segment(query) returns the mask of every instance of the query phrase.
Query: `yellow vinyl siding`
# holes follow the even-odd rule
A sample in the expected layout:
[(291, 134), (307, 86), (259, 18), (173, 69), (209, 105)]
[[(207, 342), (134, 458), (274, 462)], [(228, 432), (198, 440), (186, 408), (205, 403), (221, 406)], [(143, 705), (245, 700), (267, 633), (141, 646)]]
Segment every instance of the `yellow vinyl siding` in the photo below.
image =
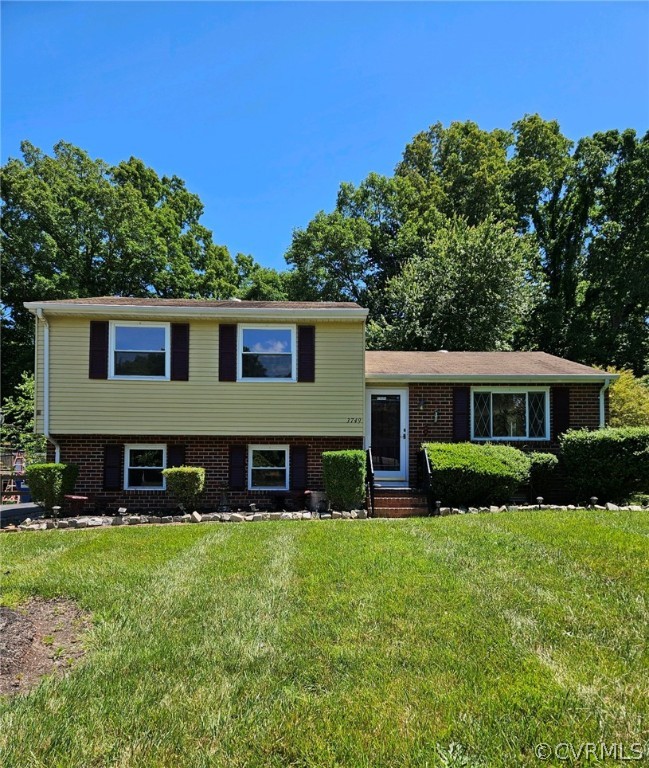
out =
[[(50, 324), (50, 433), (55, 434), (113, 434), (244, 435), (362, 436), (364, 401), (364, 327), (362, 322), (316, 322), (316, 383), (218, 382), (218, 321), (192, 321), (190, 332), (190, 381), (160, 381), (90, 380), (88, 374), (89, 321), (85, 318), (52, 318)], [(362, 418), (357, 424), (347, 419)]]

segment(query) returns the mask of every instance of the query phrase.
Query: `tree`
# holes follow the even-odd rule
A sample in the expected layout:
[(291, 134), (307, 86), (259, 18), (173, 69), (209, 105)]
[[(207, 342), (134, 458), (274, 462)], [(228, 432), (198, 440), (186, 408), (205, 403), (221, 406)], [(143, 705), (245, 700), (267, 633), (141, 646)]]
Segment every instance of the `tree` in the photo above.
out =
[(20, 379), (21, 372), (33, 368), (33, 320), (22, 305), (25, 301), (105, 295), (228, 298), (237, 290), (237, 269), (226, 248), (212, 243), (212, 233), (199, 223), (204, 209), (199, 198), (188, 191), (180, 178), (161, 176), (134, 157), (113, 167), (66, 142), (57, 143), (50, 157), (26, 141), (22, 143), (22, 159), (10, 159), (0, 171), (3, 198), (2, 217), (3, 278), (2, 297), (4, 328), (2, 341), (3, 363), (3, 394), (10, 393)]
[(482, 350), (509, 349), (529, 309), (530, 293), (525, 280), (527, 265), (533, 254), (529, 239), (513, 232), (504, 225), (489, 219), (472, 227), (463, 219), (455, 219), (438, 231), (423, 253), (410, 259), (399, 274), (386, 283), (385, 314), (369, 323), (369, 340), (372, 348), (419, 350)]
[(46, 441), (43, 436), (34, 434), (34, 376), (24, 372), (14, 394), (6, 399), (2, 407), (3, 425), (2, 430), (4, 443), (14, 450), (20, 449), (24, 451), (28, 462), (46, 452)]
[(237, 254), (235, 261), (238, 273), (237, 286), (237, 296), (243, 300), (266, 301), (283, 301), (288, 300), (289, 286), (289, 272), (280, 272), (274, 269), (260, 266), (251, 255)]
[(610, 366), (607, 371), (619, 374), (619, 378), (609, 388), (610, 426), (614, 427), (635, 426), (649, 426), (649, 377), (641, 378), (636, 378), (631, 370), (617, 370)]
[(592, 213), (592, 233), (584, 274), (586, 288), (584, 294), (580, 345), (577, 354), (601, 365), (612, 363), (618, 366), (628, 366), (638, 374), (649, 371), (649, 133), (638, 140), (634, 131), (628, 130), (621, 133), (614, 131), (594, 136), (606, 153), (608, 168), (602, 179), (597, 204)]
[[(543, 350), (591, 364), (628, 366), (638, 374), (649, 371), (649, 134), (639, 139), (633, 130), (598, 133), (574, 143), (562, 134), (558, 123), (529, 114), (505, 130), (484, 131), (471, 122), (434, 125), (413, 137), (391, 177), (371, 173), (360, 185), (340, 184), (335, 211), (318, 213), (305, 229), (296, 229), (286, 257), (292, 272), (288, 283), (303, 297), (361, 301), (368, 309), (376, 330), (394, 309), (396, 286), (412, 289), (412, 276), (436, 269), (426, 258), (432, 242), (459, 218), (474, 228), (487, 221), (501, 224), (510, 233), (525, 237), (527, 261), (518, 289), (527, 297), (522, 321), (511, 338), (507, 329), (500, 346)], [(441, 275), (431, 273), (431, 279), (441, 280)]]
[(352, 301), (364, 302), (374, 270), (369, 254), (371, 225), (362, 218), (346, 216), (337, 210), (330, 214), (318, 213), (305, 230), (295, 230), (290, 248), (286, 254), (286, 262), (295, 268), (293, 291), (301, 296), (303, 300)]

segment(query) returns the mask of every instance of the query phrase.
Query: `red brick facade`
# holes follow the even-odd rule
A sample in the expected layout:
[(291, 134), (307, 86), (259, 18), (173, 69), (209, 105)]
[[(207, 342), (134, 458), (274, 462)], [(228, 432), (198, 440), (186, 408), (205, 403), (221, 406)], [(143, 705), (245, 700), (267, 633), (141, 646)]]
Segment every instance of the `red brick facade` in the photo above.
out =
[[(229, 448), (233, 445), (268, 444), (286, 444), (290, 446), (307, 446), (307, 487), (312, 490), (323, 490), (321, 455), (323, 451), (363, 448), (363, 437), (310, 437), (220, 436), (82, 435), (53, 435), (61, 447), (61, 461), (80, 465), (80, 473), (76, 488), (76, 493), (90, 496), (98, 506), (116, 507), (122, 505), (132, 510), (160, 510), (175, 507), (173, 500), (163, 491), (104, 491), (103, 486), (104, 445), (145, 443), (185, 446), (185, 464), (206, 468), (206, 491), (202, 504), (207, 508), (216, 508), (226, 494), (227, 503), (234, 507), (244, 506), (252, 501), (269, 500), (269, 492), (229, 490), (228, 486)], [(418, 383), (409, 385), (409, 481), (411, 486), (417, 486), (417, 454), (424, 441), (453, 441), (453, 389), (459, 385)], [(599, 385), (595, 384), (556, 385), (570, 390), (569, 423), (571, 428), (599, 428)], [(558, 443), (553, 439), (548, 441), (514, 442), (515, 447), (532, 450), (558, 452)], [(553, 386), (550, 390), (550, 432), (553, 436)], [(53, 448), (49, 444), (48, 451), (53, 461)], [(608, 418), (608, 396), (605, 413)], [(504, 385), (494, 384), (494, 389)]]
[[(311, 490), (323, 490), (321, 455), (322, 451), (363, 448), (363, 437), (319, 437), (209, 436), (93, 435), (54, 435), (61, 448), (61, 462), (79, 464), (80, 470), (75, 493), (90, 496), (97, 507), (106, 506), (112, 508), (122, 505), (131, 510), (160, 510), (175, 507), (174, 501), (163, 491), (136, 491), (132, 490), (108, 491), (103, 490), (103, 474), (104, 446), (108, 444), (146, 444), (185, 445), (185, 464), (204, 467), (206, 471), (206, 491), (201, 504), (207, 508), (214, 508), (221, 502), (222, 493), (226, 493), (228, 503), (234, 507), (243, 506), (253, 501), (268, 500), (270, 493), (255, 491), (233, 491), (228, 489), (229, 449), (230, 445), (267, 444), (284, 444), (292, 446), (307, 446), (307, 487)], [(53, 447), (48, 445), (49, 458), (53, 461)]]
[[(409, 385), (409, 417), (410, 451), (409, 462), (410, 484), (415, 486), (417, 478), (417, 454), (423, 442), (453, 441), (453, 396), (454, 384), (439, 384), (417, 383)], [(587, 428), (594, 429), (599, 427), (599, 402), (600, 384), (566, 384), (554, 385), (550, 388), (550, 434), (554, 436), (552, 391), (555, 387), (570, 388), (570, 400), (569, 423), (571, 428)], [(515, 442), (511, 444), (518, 448), (540, 451), (557, 452), (560, 447), (555, 440), (547, 441)], [(487, 384), (479, 386), (491, 386), (495, 389), (506, 386), (496, 384)], [(608, 391), (606, 397), (606, 416), (608, 419)]]

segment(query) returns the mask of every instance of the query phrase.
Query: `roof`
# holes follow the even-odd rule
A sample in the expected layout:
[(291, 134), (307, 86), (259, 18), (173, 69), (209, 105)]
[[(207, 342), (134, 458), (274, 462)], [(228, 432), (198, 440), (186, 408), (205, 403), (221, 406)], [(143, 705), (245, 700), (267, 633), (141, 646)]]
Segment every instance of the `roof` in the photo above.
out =
[(231, 320), (245, 319), (274, 320), (281, 318), (285, 320), (313, 319), (330, 320), (353, 320), (364, 321), (369, 311), (354, 302), (326, 302), (252, 301), (234, 300), (141, 298), (104, 296), (95, 297), (26, 302), (24, 306), (35, 315), (42, 312), (48, 315), (73, 315), (147, 319), (226, 317)]
[(365, 367), (367, 380), (440, 380), (449, 379), (480, 380), (527, 379), (531, 378), (550, 380), (583, 378), (588, 377), (595, 380), (613, 379), (617, 377), (600, 370), (543, 352), (526, 352), (506, 351), (486, 352), (462, 351), (456, 352), (434, 351), (367, 351)]
[(270, 301), (249, 301), (233, 299), (227, 300), (195, 299), (141, 298), (108, 296), (52, 300), (50, 301), (28, 302), (27, 305), (33, 304), (43, 307), (63, 305), (82, 305), (153, 307), (195, 307), (208, 308), (289, 309), (311, 309), (315, 310), (339, 308), (362, 309), (360, 305), (354, 302), (324, 302), (316, 301), (310, 302)]

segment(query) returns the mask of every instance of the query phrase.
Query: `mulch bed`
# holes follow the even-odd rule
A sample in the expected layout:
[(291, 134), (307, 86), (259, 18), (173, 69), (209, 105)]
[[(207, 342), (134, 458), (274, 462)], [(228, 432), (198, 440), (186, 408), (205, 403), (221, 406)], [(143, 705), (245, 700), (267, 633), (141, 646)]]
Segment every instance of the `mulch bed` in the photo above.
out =
[(27, 692), (38, 684), (43, 676), (51, 674), (62, 676), (84, 653), (82, 639), (85, 632), (90, 626), (89, 616), (81, 611), (74, 602), (62, 598), (50, 599), (33, 598), (15, 610), (0, 605), (0, 694), (11, 695)]

